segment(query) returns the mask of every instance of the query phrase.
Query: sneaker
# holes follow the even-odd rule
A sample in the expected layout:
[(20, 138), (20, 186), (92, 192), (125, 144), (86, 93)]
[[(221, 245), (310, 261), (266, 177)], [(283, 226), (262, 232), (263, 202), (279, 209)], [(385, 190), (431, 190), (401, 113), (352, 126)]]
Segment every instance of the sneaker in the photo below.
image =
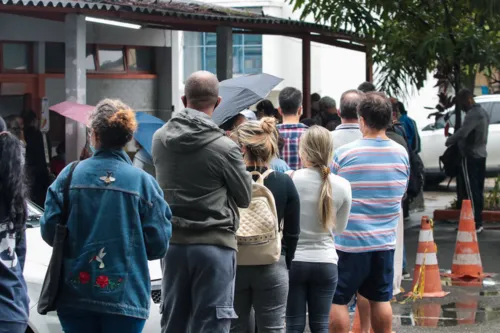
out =
[(483, 232), (484, 230), (483, 226), (479, 226), (481, 227), (476, 227), (476, 233), (479, 234)]
[(407, 271), (405, 270), (407, 269), (403, 269), (402, 274), (402, 278), (405, 279), (409, 279), (411, 277), (409, 272)]

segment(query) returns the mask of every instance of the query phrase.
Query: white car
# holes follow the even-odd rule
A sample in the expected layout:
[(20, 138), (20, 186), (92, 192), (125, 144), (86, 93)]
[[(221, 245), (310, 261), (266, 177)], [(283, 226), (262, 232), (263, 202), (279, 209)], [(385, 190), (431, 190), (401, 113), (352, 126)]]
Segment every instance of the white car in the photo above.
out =
[[(30, 301), (30, 309), (29, 324), (27, 333), (61, 333), (63, 332), (56, 313), (52, 312), (44, 316), (37, 313), (37, 305), (42, 285), (51, 256), (52, 248), (45, 243), (41, 236), (39, 225), (39, 220), (43, 213), (42, 209), (31, 203), (28, 204), (29, 212), (28, 228), (26, 232), (27, 240), (27, 252), (24, 271), (24, 276), (27, 284)], [(161, 297), (161, 282), (162, 274), (159, 260), (149, 262), (150, 275), (152, 288), (150, 316), (147, 321), (143, 332), (147, 333), (160, 332), (160, 320), (159, 305)]]
[[(453, 128), (455, 123), (455, 117), (454, 110), (445, 111), (445, 117), (432, 124), (427, 125), (419, 131), (421, 138), (421, 149), (420, 156), (424, 165), (426, 180), (426, 184), (435, 184), (441, 182), (446, 178), (439, 164), (439, 157), (442, 156), (446, 149), (445, 144), (446, 139), (445, 132), (445, 127)], [(483, 107), (489, 115), (490, 121), (487, 149), (488, 155), (486, 162), (486, 172), (488, 177), (496, 177), (500, 172), (500, 145), (498, 144), (500, 137), (500, 95), (486, 95), (476, 97), (475, 101)], [(462, 120), (464, 115), (462, 112)]]

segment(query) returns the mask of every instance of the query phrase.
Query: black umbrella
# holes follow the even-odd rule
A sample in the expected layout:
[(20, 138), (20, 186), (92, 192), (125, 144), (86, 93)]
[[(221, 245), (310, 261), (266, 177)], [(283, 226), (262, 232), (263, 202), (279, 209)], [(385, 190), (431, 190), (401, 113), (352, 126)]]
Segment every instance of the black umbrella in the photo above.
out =
[(219, 94), (222, 98), (222, 102), (215, 110), (211, 119), (218, 125), (220, 125), (238, 114), (238, 113), (265, 98), (283, 79), (267, 74), (257, 74), (255, 75), (251, 75), (239, 77), (222, 81), (220, 85)]

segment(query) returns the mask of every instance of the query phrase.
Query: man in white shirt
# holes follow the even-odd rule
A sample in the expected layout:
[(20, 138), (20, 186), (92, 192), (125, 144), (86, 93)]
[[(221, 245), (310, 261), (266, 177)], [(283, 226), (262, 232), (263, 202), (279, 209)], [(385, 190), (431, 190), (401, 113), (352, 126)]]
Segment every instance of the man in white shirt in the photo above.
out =
[(363, 99), (365, 94), (358, 90), (348, 90), (342, 94), (338, 113), (341, 119), (341, 123), (332, 133), (334, 151), (341, 146), (362, 138), (362, 134), (359, 127), (357, 108), (359, 104)]

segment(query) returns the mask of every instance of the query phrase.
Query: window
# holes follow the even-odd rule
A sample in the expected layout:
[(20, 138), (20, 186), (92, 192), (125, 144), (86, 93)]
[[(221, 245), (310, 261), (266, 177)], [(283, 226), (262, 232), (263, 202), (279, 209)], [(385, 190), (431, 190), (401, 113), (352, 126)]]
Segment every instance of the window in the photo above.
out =
[(0, 72), (31, 72), (32, 55), (32, 51), (31, 44), (27, 43), (21, 43), (8, 42), (4, 43), (0, 43)]
[(45, 46), (45, 71), (48, 73), (64, 73), (65, 69), (65, 44), (63, 43), (48, 42)]
[(96, 69), (96, 63), (95, 59), (96, 57), (95, 46), (91, 45), (86, 45), (86, 70), (89, 71), (95, 71)]
[[(184, 77), (186, 78), (192, 73), (199, 70), (206, 70), (216, 74), (216, 33), (206, 33), (184, 32)], [(233, 33), (233, 74), (237, 75), (242, 74), (257, 74), (262, 72), (262, 35), (239, 34)]]
[(127, 51), (128, 71), (148, 72), (153, 72), (153, 49), (149, 48), (128, 48)]
[(98, 52), (99, 70), (107, 72), (111, 71), (114, 72), (121, 72), (125, 71), (124, 57), (123, 48), (118, 49), (110, 48), (103, 48), (99, 47)]
[[(86, 70), (92, 72), (103, 72), (107, 73), (111, 72), (120, 73), (134, 72), (153, 73), (154, 67), (154, 49), (146, 47), (105, 46), (87, 44), (86, 49), (86, 57), (85, 62)], [(46, 43), (45, 52), (45, 67), (47, 73), (64, 73), (65, 69), (65, 47), (64, 43)]]
[(496, 102), (494, 103), (490, 103), (492, 104), (490, 116), (490, 124), (500, 124), (500, 103)]

